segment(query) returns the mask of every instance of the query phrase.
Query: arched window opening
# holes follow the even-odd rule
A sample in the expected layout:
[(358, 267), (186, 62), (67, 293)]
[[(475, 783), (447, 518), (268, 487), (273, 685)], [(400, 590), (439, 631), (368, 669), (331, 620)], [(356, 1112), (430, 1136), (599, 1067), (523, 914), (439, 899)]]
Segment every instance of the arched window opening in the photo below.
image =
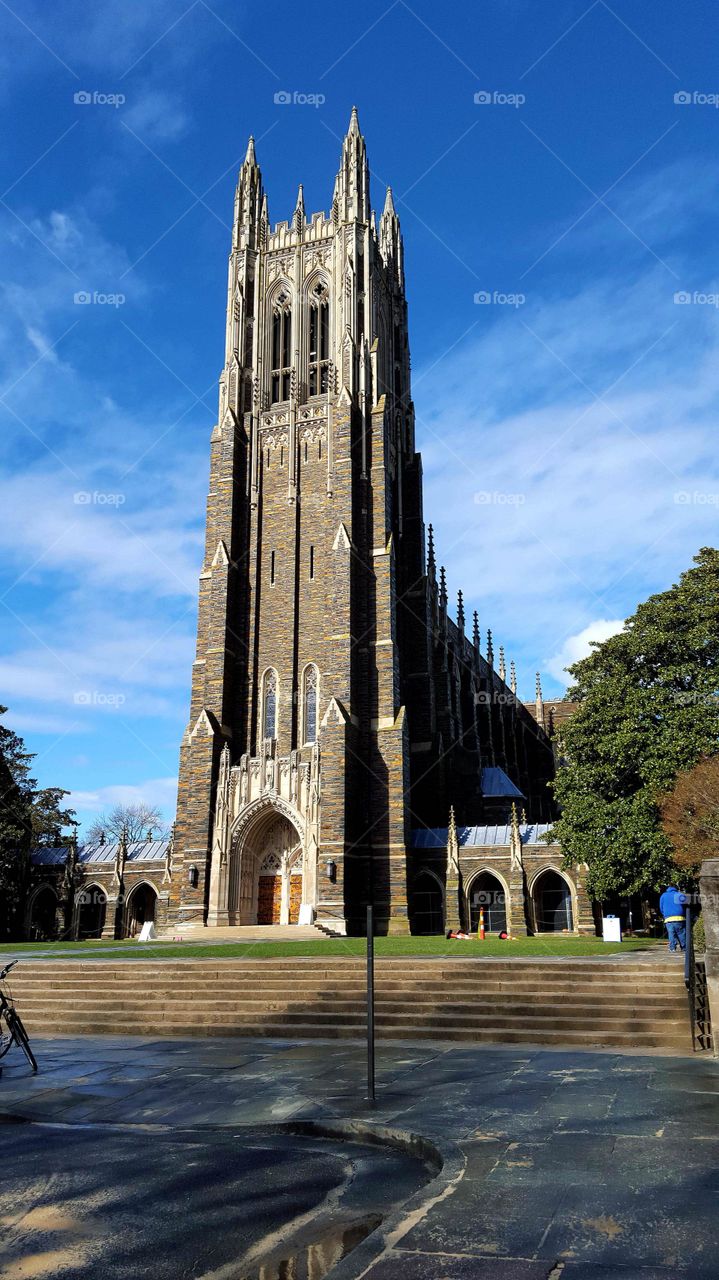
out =
[(271, 553), (270, 570), (270, 582), (271, 586), (275, 586), (276, 566), (276, 554), (273, 549)]
[(313, 580), (315, 575), (315, 564), (314, 545), (310, 545), (309, 552), (309, 576), (310, 580)]
[(323, 281), (318, 281), (311, 291), (309, 325), (309, 396), (326, 393), (329, 385), (329, 300), (327, 286)]
[(274, 669), (268, 669), (265, 674), (264, 679), (263, 706), (263, 738), (268, 739), (276, 738), (277, 715), (277, 675)]
[(317, 735), (318, 676), (318, 670), (313, 664), (305, 669), (304, 680), (303, 705), (303, 731), (304, 741), (308, 743), (316, 741)]
[(291, 376), (291, 337), (292, 319), (290, 294), (283, 289), (277, 296), (273, 307), (272, 324), (271, 399), (273, 404), (289, 400)]
[(534, 884), (532, 893), (536, 926), (538, 932), (570, 932), (574, 930), (571, 890), (566, 880), (556, 871), (549, 869), (540, 874)]
[(480, 910), (484, 911), (484, 922), (487, 932), (496, 934), (507, 929), (507, 906), (505, 890), (500, 880), (488, 871), (483, 871), (472, 881), (469, 892), (470, 920), (470, 931), (476, 934), (479, 924)]

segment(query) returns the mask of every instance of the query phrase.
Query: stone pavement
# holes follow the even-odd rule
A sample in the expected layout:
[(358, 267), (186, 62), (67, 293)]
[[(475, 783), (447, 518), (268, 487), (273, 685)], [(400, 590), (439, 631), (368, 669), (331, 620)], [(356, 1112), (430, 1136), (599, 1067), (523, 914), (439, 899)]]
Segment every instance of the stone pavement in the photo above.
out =
[(719, 1069), (714, 1059), (395, 1042), (378, 1045), (376, 1107), (364, 1099), (364, 1049), (360, 1042), (86, 1038), (37, 1041), (41, 1072), (33, 1078), (15, 1049), (5, 1058), (0, 1090), (2, 1173), (0, 1277), (152, 1277), (277, 1280), (284, 1275), (339, 1280), (514, 1280), (715, 1280), (719, 1275)]

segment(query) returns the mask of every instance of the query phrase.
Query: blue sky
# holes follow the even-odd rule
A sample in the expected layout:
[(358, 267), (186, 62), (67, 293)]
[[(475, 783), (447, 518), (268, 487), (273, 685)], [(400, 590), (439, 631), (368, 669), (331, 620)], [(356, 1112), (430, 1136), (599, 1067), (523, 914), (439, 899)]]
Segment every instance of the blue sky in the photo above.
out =
[[(425, 466), (425, 506), (449, 580), (516, 662), (523, 696), (532, 696), (537, 668), (549, 694), (563, 691), (563, 665), (613, 629), (648, 593), (669, 587), (702, 544), (716, 544), (719, 491), (716, 436), (718, 383), (717, 152), (719, 75), (715, 5), (691, 0), (681, 6), (505, 0), (441, 10), (423, 0), (346, 7), (246, 6), (226, 0), (26, 3), (0, 8), (0, 83), (6, 127), (0, 176), (0, 700), (33, 750), (41, 783), (69, 788), (83, 821), (117, 800), (153, 800), (172, 817), (178, 746), (186, 718), (210, 438), (223, 348), (226, 265), (234, 183), (250, 131), (255, 135), (273, 221), (290, 216), (302, 180), (308, 212), (328, 208), (349, 108), (356, 101), (369, 151), (375, 207), (391, 182), (404, 230), (418, 439)], [(324, 97), (322, 104), (274, 102), (277, 94)]]

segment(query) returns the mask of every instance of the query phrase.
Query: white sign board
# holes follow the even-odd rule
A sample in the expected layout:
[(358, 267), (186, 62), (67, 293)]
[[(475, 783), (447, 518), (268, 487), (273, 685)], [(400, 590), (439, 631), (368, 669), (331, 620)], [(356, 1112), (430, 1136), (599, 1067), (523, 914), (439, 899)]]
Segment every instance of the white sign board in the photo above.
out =
[(603, 940), (606, 942), (622, 942), (621, 925), (620, 917), (603, 917)]
[(155, 940), (157, 936), (154, 924), (152, 921), (148, 921), (143, 926), (138, 939), (139, 942), (145, 942)]

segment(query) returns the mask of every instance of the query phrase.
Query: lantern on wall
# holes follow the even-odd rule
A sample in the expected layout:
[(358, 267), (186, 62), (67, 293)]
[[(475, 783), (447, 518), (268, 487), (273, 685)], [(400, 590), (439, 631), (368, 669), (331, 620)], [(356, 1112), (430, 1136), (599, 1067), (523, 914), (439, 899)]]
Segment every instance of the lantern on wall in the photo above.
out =
[(326, 863), (326, 874), (330, 882), (334, 883), (336, 879), (337, 867), (335, 861), (330, 859)]
[(190, 887), (195, 888), (197, 887), (199, 880), (199, 873), (196, 865), (190, 865), (188, 872), (188, 880)]

